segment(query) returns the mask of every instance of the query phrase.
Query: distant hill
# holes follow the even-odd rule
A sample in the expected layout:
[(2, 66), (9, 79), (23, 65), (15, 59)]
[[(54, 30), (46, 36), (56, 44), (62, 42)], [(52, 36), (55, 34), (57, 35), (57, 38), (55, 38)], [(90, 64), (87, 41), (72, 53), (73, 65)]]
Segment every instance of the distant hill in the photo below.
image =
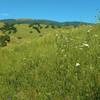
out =
[(75, 21), (71, 22), (60, 22), (48, 20), (36, 20), (30, 19), (26, 19), (22, 18), (24, 19), (8, 19), (0, 20), (0, 22), (2, 22), (12, 24), (29, 24), (36, 23), (50, 25), (63, 26), (68, 26), (72, 25), (76, 26), (81, 25), (94, 25), (92, 23), (82, 22), (75, 22), (77, 21), (73, 22)]

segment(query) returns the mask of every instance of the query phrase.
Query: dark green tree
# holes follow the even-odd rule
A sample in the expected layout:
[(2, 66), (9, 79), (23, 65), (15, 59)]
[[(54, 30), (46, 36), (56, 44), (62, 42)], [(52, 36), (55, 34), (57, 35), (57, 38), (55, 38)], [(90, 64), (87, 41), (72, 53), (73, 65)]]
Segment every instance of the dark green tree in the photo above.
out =
[(33, 23), (28, 26), (33, 29), (34, 29), (39, 33), (41, 33), (40, 29), (43, 27), (38, 23)]
[(3, 27), (0, 28), (0, 30), (5, 34), (9, 34), (18, 32), (17, 31), (17, 30), (14, 26), (14, 24), (11, 24), (5, 23)]

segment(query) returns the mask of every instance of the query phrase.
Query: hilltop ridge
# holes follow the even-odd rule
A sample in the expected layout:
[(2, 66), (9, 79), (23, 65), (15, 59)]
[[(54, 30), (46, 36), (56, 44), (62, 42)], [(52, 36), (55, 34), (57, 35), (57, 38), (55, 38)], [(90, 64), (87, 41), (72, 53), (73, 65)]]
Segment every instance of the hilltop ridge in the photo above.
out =
[(71, 21), (61, 22), (49, 20), (41, 19), (33, 19), (25, 18), (22, 18), (18, 19), (6, 19), (0, 20), (0, 22), (2, 22), (12, 24), (29, 24), (36, 23), (50, 25), (63, 26), (68, 26), (73, 25), (77, 26), (82, 25), (93, 25), (93, 23), (84, 22), (76, 21)]

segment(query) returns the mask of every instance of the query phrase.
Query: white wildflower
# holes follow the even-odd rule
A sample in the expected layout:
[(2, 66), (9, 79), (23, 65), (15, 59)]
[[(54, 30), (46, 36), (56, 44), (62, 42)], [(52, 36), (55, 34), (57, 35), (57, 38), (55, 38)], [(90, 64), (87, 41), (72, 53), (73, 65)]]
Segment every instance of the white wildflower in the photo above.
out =
[(96, 34), (93, 36), (98, 37), (98, 35)]
[(62, 49), (61, 51), (63, 54), (64, 50), (64, 49)]
[(60, 65), (60, 68), (64, 68), (64, 65)]
[(66, 45), (63, 46), (66, 47)]
[(90, 30), (89, 30), (86, 32), (90, 33)]
[(76, 67), (80, 66), (80, 63), (76, 63)]
[(90, 70), (93, 70), (94, 69), (91, 65), (90, 68)]
[(66, 38), (65, 36), (65, 40), (68, 44), (69, 40), (67, 37)]
[(23, 60), (26, 60), (28, 58), (23, 58)]
[(58, 37), (58, 34), (56, 34), (56, 37)]
[(67, 55), (64, 55), (64, 57), (67, 57)]
[(89, 44), (85, 43), (83, 43), (83, 46), (88, 47), (89, 47)]
[(86, 32), (89, 33), (90, 33), (92, 29), (90, 29)]

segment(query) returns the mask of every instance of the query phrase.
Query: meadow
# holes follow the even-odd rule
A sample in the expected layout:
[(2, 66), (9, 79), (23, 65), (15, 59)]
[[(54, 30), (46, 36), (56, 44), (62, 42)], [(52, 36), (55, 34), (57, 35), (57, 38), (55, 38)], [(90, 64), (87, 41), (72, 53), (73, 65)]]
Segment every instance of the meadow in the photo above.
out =
[[(17, 24), (13, 26), (17, 29), (16, 32), (14, 32), (0, 31), (0, 36), (8, 35), (11, 39), (4, 41), (5, 45), (0, 47), (0, 100), (100, 100), (100, 25), (81, 25), (77, 27), (70, 26), (60, 27), (54, 27), (42, 25), (38, 26), (40, 31), (40, 32), (35, 28), (26, 24)], [(1, 23), (0, 22), (0, 27), (1, 27), (5, 24)]]

